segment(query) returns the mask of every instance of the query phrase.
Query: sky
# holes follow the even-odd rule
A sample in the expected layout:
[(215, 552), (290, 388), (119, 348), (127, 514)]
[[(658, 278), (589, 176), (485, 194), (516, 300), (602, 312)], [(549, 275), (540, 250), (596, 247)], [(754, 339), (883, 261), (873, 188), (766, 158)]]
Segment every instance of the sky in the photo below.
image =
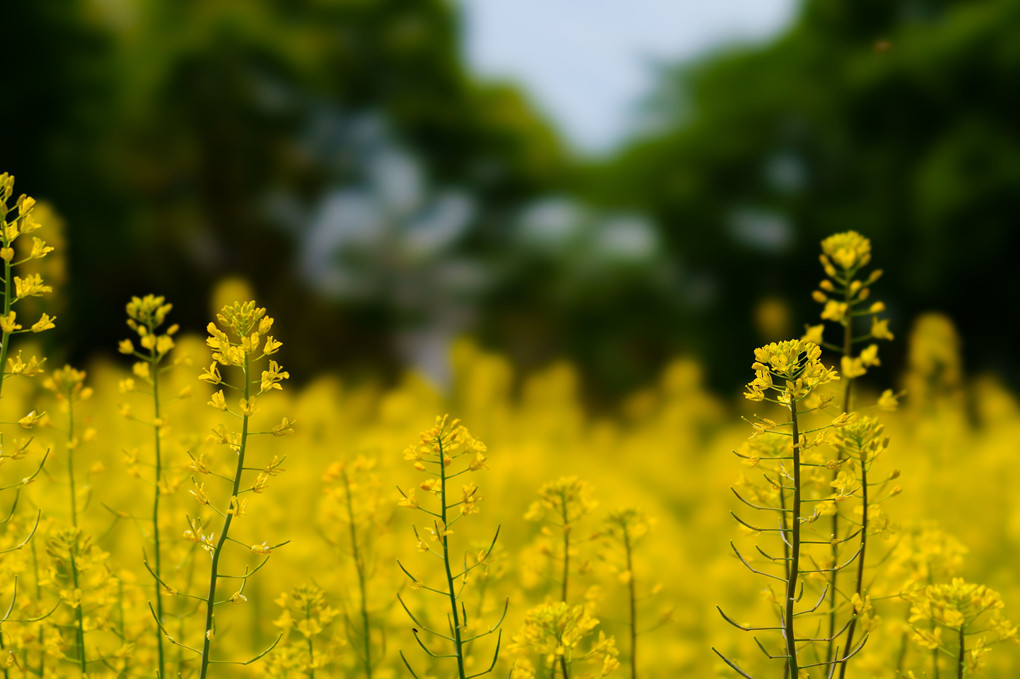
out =
[(528, 93), (537, 108), (550, 118), (576, 150), (592, 154), (609, 151), (633, 129), (637, 104), (654, 89), (654, 65), (692, 59), (708, 50), (732, 43), (765, 40), (783, 29), (793, 18), (798, 0), (460, 0), (464, 17), (466, 57), (473, 71), (484, 78), (516, 81)]

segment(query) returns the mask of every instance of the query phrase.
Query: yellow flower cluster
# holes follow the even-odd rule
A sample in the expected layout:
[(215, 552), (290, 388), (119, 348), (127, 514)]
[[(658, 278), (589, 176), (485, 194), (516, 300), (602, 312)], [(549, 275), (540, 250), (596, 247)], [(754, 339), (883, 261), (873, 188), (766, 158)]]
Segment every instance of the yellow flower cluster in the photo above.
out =
[(778, 394), (778, 403), (789, 405), (801, 400), (818, 387), (840, 378), (834, 369), (826, 368), (820, 361), (821, 351), (820, 347), (812, 342), (801, 340), (787, 340), (755, 349), (755, 361), (752, 365), (756, 377), (746, 387), (745, 398), (754, 401), (766, 400), (766, 391), (771, 390)]
[[(975, 673), (982, 667), (992, 644), (1008, 641), (1018, 643), (1018, 629), (1000, 613), (1004, 605), (1000, 594), (981, 584), (969, 583), (960, 578), (953, 578), (950, 583), (934, 584), (918, 590), (909, 597), (911, 606), (909, 618), (913, 641), (924, 648), (933, 651), (945, 650), (954, 653), (961, 661), (960, 672)], [(969, 636), (977, 636), (976, 640), (967, 648)]]
[[(171, 326), (164, 332), (157, 332), (158, 328), (164, 323), (166, 316), (173, 306), (166, 302), (164, 297), (150, 294), (142, 298), (133, 297), (126, 307), (128, 318), (127, 325), (138, 334), (140, 346), (149, 353), (140, 357), (149, 363), (157, 363), (174, 348), (173, 336), (178, 332), (179, 326), (175, 324)], [(135, 355), (135, 348), (131, 339), (125, 339), (117, 346), (121, 354)], [(135, 374), (148, 378), (148, 369), (144, 368), (135, 368)]]
[(530, 506), (524, 518), (531, 521), (548, 520), (560, 523), (564, 530), (569, 531), (573, 522), (593, 512), (599, 504), (592, 499), (593, 489), (591, 485), (575, 476), (561, 478), (543, 485), (539, 490), (539, 499)]
[[(532, 654), (539, 656), (545, 666), (538, 673), (526, 657), (516, 661), (512, 675), (521, 677), (556, 676), (562, 670), (562, 676), (588, 677), (599, 678), (608, 676), (619, 666), (618, 653), (613, 638), (606, 636), (604, 631), (599, 630), (597, 638), (589, 642), (589, 638), (599, 626), (599, 622), (584, 605), (569, 605), (565, 601), (540, 605), (528, 611), (520, 632), (514, 636), (509, 649), (511, 653), (518, 656)], [(592, 667), (589, 672), (579, 672), (575, 667), (575, 663), (588, 663)]]
[[(882, 270), (875, 270), (861, 280), (856, 277), (871, 261), (871, 242), (857, 232), (850, 231), (831, 236), (822, 241), (821, 262), (827, 277), (813, 293), (813, 299), (824, 305), (821, 314), (822, 321), (831, 321), (842, 326), (843, 336), (839, 344), (828, 344), (823, 340), (825, 323), (807, 327), (804, 339), (841, 353), (841, 371), (844, 378), (850, 380), (863, 376), (869, 367), (880, 365), (877, 345), (872, 342), (855, 356), (852, 351), (856, 344), (873, 340), (893, 340), (894, 336), (889, 329), (887, 319), (879, 319), (877, 315), (885, 311), (885, 304), (880, 301), (870, 301), (871, 287), (882, 275)], [(861, 316), (871, 317), (871, 330), (860, 336), (855, 335), (854, 319)]]
[(841, 269), (843, 273), (851, 272), (868, 264), (871, 258), (871, 250), (870, 241), (855, 231), (849, 231), (829, 236), (821, 242), (822, 251), (821, 260), (828, 276), (835, 278), (838, 274), (833, 267), (833, 263)]
[(23, 194), (17, 198), (13, 206), (8, 204), (13, 195), (14, 177), (4, 172), (0, 177), (0, 258), (3, 262), (3, 273), (0, 283), (3, 287), (3, 304), (0, 313), (0, 395), (2, 395), (4, 379), (7, 375), (33, 376), (42, 372), (42, 363), (46, 360), (31, 356), (26, 363), (19, 352), (15, 357), (8, 357), (12, 335), (30, 332), (39, 333), (53, 328), (55, 318), (44, 312), (26, 328), (23, 322), (19, 322), (15, 305), (29, 298), (42, 296), (52, 292), (52, 287), (46, 284), (39, 273), (29, 273), (24, 276), (15, 275), (14, 270), (36, 260), (44, 259), (54, 248), (34, 235), (31, 244), (26, 246), (22, 237), (33, 233), (43, 227), (35, 217), (36, 200)]

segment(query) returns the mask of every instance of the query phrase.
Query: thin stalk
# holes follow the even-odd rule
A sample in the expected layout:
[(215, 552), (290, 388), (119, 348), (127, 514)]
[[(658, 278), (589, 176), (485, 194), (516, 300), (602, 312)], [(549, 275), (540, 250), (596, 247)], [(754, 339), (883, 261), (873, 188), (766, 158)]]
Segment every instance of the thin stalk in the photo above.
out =
[[(863, 581), (867, 541), (868, 513), (868, 493), (866, 449), (861, 446), (860, 451), (862, 503), (861, 536), (860, 534), (861, 545), (857, 563), (856, 587), (855, 592), (861, 598), (863, 587)], [(851, 650), (858, 616), (852, 611), (853, 616), (848, 628), (845, 648)], [(845, 679), (847, 664), (850, 656), (845, 656), (840, 664), (839, 679)]]
[(963, 679), (965, 670), (966, 662), (965, 634), (964, 625), (961, 625), (959, 632), (959, 642), (958, 667), (958, 679)]
[(632, 559), (632, 547), (629, 532), (625, 524), (623, 530), (624, 545), (626, 554), (626, 560), (627, 570), (630, 575), (629, 580), (629, 597), (630, 651), (631, 679), (636, 679), (637, 675), (637, 629), (636, 606), (636, 590)]
[(791, 412), (792, 426), (794, 490), (791, 521), (790, 554), (790, 564), (785, 603), (784, 630), (790, 677), (799, 677), (799, 672), (794, 631), (794, 607), (799, 570), (800, 550), (801, 496), (801, 482), (799, 428), (797, 413), (796, 400), (791, 398), (789, 407)]
[[(3, 641), (3, 635), (0, 631), (0, 651), (6, 651), (6, 645)], [(4, 679), (9, 679), (8, 669), (3, 667), (3, 673)], [(5, 652), (4, 655), (8, 655)]]
[[(80, 537), (78, 531), (76, 494), (74, 468), (74, 428), (73, 387), (69, 387), (67, 391), (68, 420), (67, 441), (67, 461), (69, 481), (71, 517), (72, 526), (75, 530), (74, 535), (74, 542), (69, 554), (73, 585), (73, 589), (76, 593), (79, 589), (79, 576), (75, 559), (75, 555)], [(75, 609), (77, 629), (76, 633), (78, 656), (81, 670), (84, 675), (87, 671), (86, 651), (84, 641), (83, 613), (80, 599)]]
[[(155, 583), (156, 595), (156, 612), (159, 623), (155, 631), (157, 639), (158, 669), (157, 675), (160, 679), (166, 678), (163, 635), (158, 626), (164, 624), (164, 617), (161, 581), (163, 577), (161, 567), (161, 548), (159, 524), (160, 488), (162, 475), (161, 434), (161, 414), (159, 390), (159, 371), (156, 350), (154, 346), (150, 351), (154, 409), (155, 483), (153, 502), (152, 517), (154, 544), (154, 568), (157, 578)], [(149, 330), (151, 334), (155, 334), (155, 329), (150, 323)]]
[[(37, 600), (41, 600), (41, 590), (39, 574), (38, 556), (34, 539), (30, 544), (32, 553), (32, 559), (36, 598)], [(38, 676), (42, 677), (45, 676), (45, 652), (41, 652), (38, 669)], [(45, 627), (39, 624), (39, 638), (40, 646), (45, 647)], [(26, 658), (26, 666), (29, 665)]]
[(447, 530), (447, 515), (446, 466), (443, 462), (444, 458), (442, 444), (440, 439), (440, 452), (441, 510), (443, 557), (452, 615), (455, 651), (458, 667), (458, 673), (459, 679), (466, 679), (465, 667), (463, 654), (459, 616), (449, 554), (449, 550)]
[(353, 557), (357, 574), (360, 593), (360, 604), (364, 638), (364, 668), (367, 679), (371, 679), (372, 675), (370, 631), (370, 623), (367, 605), (367, 596), (365, 570), (359, 548), (355, 523), (355, 514), (351, 494), (351, 487), (346, 471), (342, 473), (346, 491), (347, 508)]
[(72, 527), (77, 529), (78, 525), (77, 520), (77, 508), (74, 469), (73, 463), (74, 453), (74, 425), (72, 391), (72, 387), (69, 387), (67, 393), (68, 417), (67, 448), (67, 463), (69, 480), (71, 517)]
[[(833, 539), (831, 554), (833, 569), (830, 575), (829, 594), (828, 639), (826, 659), (834, 662), (833, 651), (835, 641), (834, 637), (836, 629), (836, 612), (839, 570), (834, 568), (839, 562), (839, 551), (840, 545), (837, 541), (839, 534), (839, 511), (831, 516), (831, 532)], [(848, 315), (844, 327), (843, 356), (850, 358), (853, 344), (853, 317)], [(842, 409), (845, 414), (850, 410), (853, 378), (845, 378), (844, 396)], [(850, 285), (849, 280), (845, 288), (845, 302), (849, 310), (851, 300)], [(842, 450), (837, 447), (837, 461), (842, 461)], [(835, 480), (838, 473), (838, 467), (832, 471), (832, 480)], [(843, 647), (849, 651), (848, 644)], [(846, 668), (844, 659), (842, 667)]]
[[(569, 679), (568, 670), (568, 666), (566, 661), (565, 656), (561, 655), (560, 658), (560, 665), (562, 673), (563, 679)], [(555, 669), (554, 672), (555, 675)]]
[[(309, 679), (314, 679), (315, 675), (314, 666), (315, 663), (314, 658), (314, 647), (312, 635), (307, 636), (307, 642), (309, 662)], [(310, 604), (306, 599), (305, 607), (306, 622), (310, 623), (311, 619), (311, 613)]]
[[(76, 618), (76, 634), (78, 662), (83, 676), (87, 675), (87, 668), (86, 651), (84, 641), (83, 615), (81, 602), (79, 598), (78, 604), (75, 608)], [(75, 559), (75, 555), (78, 545), (79, 533), (75, 531), (74, 543), (69, 551), (71, 569), (74, 592), (77, 593), (79, 589), (79, 577)]]
[[(934, 679), (940, 679), (939, 656), (939, 650), (937, 647), (931, 651), (931, 654)], [(934, 615), (933, 614), (930, 624), (930, 629), (933, 635), (937, 627), (937, 624), (934, 619)], [(933, 584), (933, 577), (929, 566), (928, 581), (929, 585)], [(929, 610), (931, 611), (930, 603), (929, 605)]]
[[(569, 523), (567, 499), (565, 490), (561, 492), (562, 515), (563, 523), (563, 546), (564, 552), (562, 577), (561, 600), (566, 604), (568, 593), (569, 565), (570, 533), (571, 528)], [(564, 677), (566, 677), (566, 667), (564, 664)]]
[[(12, 280), (11, 271), (11, 262), (4, 260), (4, 276), (3, 313), (6, 317), (10, 313), (12, 304), (11, 295)], [(2, 393), (10, 339), (10, 333), (4, 331), (0, 340), (0, 397)], [(5, 238), (3, 243), (4, 247), (10, 247)]]
[[(781, 535), (785, 536), (789, 530), (786, 508), (785, 495), (781, 486), (779, 493), (780, 508), (785, 511), (781, 511)], [(785, 539), (783, 540), (784, 568), (784, 576), (788, 581), (790, 576), (790, 549)], [(783, 679), (788, 679), (790, 669), (789, 665), (784, 665)], [(781, 476), (778, 481), (782, 484)]]
[[(127, 640), (124, 607), (125, 598), (123, 580), (117, 580), (118, 598), (117, 606), (118, 618), (118, 634), (121, 640)], [(131, 657), (125, 658), (125, 664), (118, 674), (118, 677), (124, 677), (128, 676), (128, 670), (130, 666), (130, 661)]]
[[(200, 672), (200, 679), (206, 679), (210, 660), (210, 653), (213, 630), (215, 597), (218, 578), (218, 570), (219, 560), (224, 546), (227, 541), (228, 533), (234, 514), (228, 511), (224, 519), (223, 526), (220, 536), (213, 550), (208, 593), (206, 601), (206, 615)], [(240, 489), (241, 478), (243, 473), (249, 422), (249, 416), (245, 414), (242, 418), (242, 429), (235, 472), (232, 485), (231, 497), (236, 497)], [(250, 359), (246, 352), (243, 368), (244, 382), (244, 397), (246, 401), (250, 398), (251, 383), (250, 374)]]

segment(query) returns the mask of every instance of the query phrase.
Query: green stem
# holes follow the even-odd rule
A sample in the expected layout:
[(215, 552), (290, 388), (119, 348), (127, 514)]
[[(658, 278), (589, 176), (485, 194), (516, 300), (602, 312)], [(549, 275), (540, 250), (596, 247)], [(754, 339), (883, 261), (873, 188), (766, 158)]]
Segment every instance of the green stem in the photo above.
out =
[[(563, 547), (564, 551), (562, 577), (561, 600), (565, 603), (567, 602), (568, 592), (569, 566), (570, 534), (571, 528), (569, 521), (566, 492), (564, 489), (561, 494), (563, 529)], [(564, 665), (564, 675), (566, 678), (566, 670)]]
[[(34, 539), (31, 543), (33, 570), (35, 585), (35, 591), (37, 600), (41, 600), (41, 588), (39, 575), (38, 556)], [(45, 676), (45, 652), (41, 652), (38, 669), (38, 675), (41, 677)], [(45, 626), (39, 623), (39, 642), (41, 647), (45, 649)], [(28, 664), (26, 659), (26, 668)]]
[[(71, 519), (74, 530), (74, 542), (70, 550), (70, 563), (74, 590), (76, 596), (79, 589), (79, 577), (75, 559), (75, 552), (77, 551), (80, 537), (78, 530), (75, 479), (73, 462), (74, 458), (74, 422), (73, 399), (73, 387), (69, 387), (67, 391), (68, 421), (67, 444), (67, 460), (70, 494)], [(84, 635), (82, 603), (79, 597), (76, 613), (78, 657), (82, 673), (86, 674), (86, 651), (84, 641)]]
[(626, 525), (623, 525), (623, 536), (626, 555), (626, 564), (629, 575), (629, 624), (631, 679), (637, 679), (637, 648), (636, 589), (632, 558), (632, 547), (629, 532)]
[(79, 577), (75, 559), (75, 553), (78, 547), (80, 535), (76, 529), (74, 532), (74, 541), (69, 551), (70, 563), (71, 568), (74, 594), (78, 599), (78, 604), (75, 608), (77, 629), (76, 630), (76, 638), (79, 664), (83, 677), (87, 672), (87, 668), (86, 651), (84, 641), (84, 635), (82, 603), (79, 593)]
[(790, 676), (795, 678), (799, 676), (799, 672), (794, 631), (794, 606), (799, 572), (801, 508), (801, 473), (799, 431), (796, 400), (791, 397), (790, 406), (792, 423), (794, 494), (792, 507), (790, 549), (791, 558), (786, 593), (784, 625), (784, 631)]
[(441, 510), (443, 557), (452, 616), (455, 652), (458, 666), (458, 673), (459, 679), (466, 679), (465, 667), (462, 644), (458, 609), (450, 561), (447, 528), (448, 523), (447, 518), (448, 507), (446, 486), (447, 478), (442, 443), (440, 439), (440, 469), (441, 491)]
[(74, 428), (73, 405), (73, 388), (69, 387), (67, 393), (68, 415), (67, 454), (67, 462), (69, 481), (71, 517), (72, 525), (76, 530), (78, 526), (77, 519), (77, 507), (75, 481), (73, 461), (74, 455)]
[[(868, 519), (868, 493), (866, 448), (859, 445), (861, 470), (862, 504), (861, 535), (861, 545), (858, 557), (855, 593), (862, 598), (864, 569), (867, 543)], [(840, 665), (839, 679), (845, 679), (847, 665), (849, 658), (845, 655), (851, 652), (858, 617), (855, 611), (851, 611), (852, 616), (847, 632), (846, 643), (844, 651), (844, 658)]]
[[(315, 675), (314, 666), (315, 663), (314, 658), (314, 646), (312, 636), (306, 636), (309, 661), (309, 679), (314, 679)], [(311, 613), (310, 604), (306, 599), (305, 608), (306, 622), (311, 622)]]
[[(11, 293), (10, 293), (13, 283), (11, 273), (11, 262), (4, 260), (4, 293), (3, 297), (4, 301), (3, 314), (5, 316), (9, 315), (12, 306)], [(2, 392), (6, 368), (8, 349), (9, 351), (10, 333), (4, 331), (0, 340), (0, 396), (2, 396)], [(2, 246), (10, 247), (5, 238)], [(0, 229), (2, 225), (3, 220), (0, 220)]]
[(959, 644), (958, 667), (958, 679), (962, 679), (964, 677), (966, 662), (965, 633), (963, 624), (961, 625), (959, 632)]
[(568, 670), (568, 666), (566, 661), (565, 656), (561, 655), (560, 658), (560, 665), (562, 673), (563, 679), (569, 679)]
[[(205, 629), (200, 670), (200, 679), (206, 679), (210, 660), (210, 653), (213, 630), (215, 597), (218, 578), (218, 570), (219, 560), (224, 546), (227, 540), (229, 530), (234, 514), (228, 510), (224, 519), (222, 531), (213, 551), (211, 564), (208, 594), (206, 600), (206, 610)], [(248, 433), (249, 415), (243, 415), (242, 422), (242, 429), (235, 472), (232, 485), (231, 497), (237, 497), (239, 491), (243, 471)], [(251, 382), (250, 377), (249, 357), (246, 353), (243, 369), (244, 379), (244, 398), (247, 402), (250, 397)]]
[(360, 601), (364, 638), (363, 642), (364, 650), (364, 668), (367, 679), (371, 679), (372, 675), (370, 634), (370, 623), (367, 605), (367, 597), (366, 580), (363, 561), (360, 554), (355, 523), (355, 514), (351, 494), (351, 488), (348, 476), (344, 470), (343, 475), (346, 491), (346, 500), (352, 548), (352, 553), (355, 564), (360, 593)]
[[(154, 569), (158, 579), (155, 583), (156, 595), (156, 613), (160, 625), (164, 625), (164, 616), (162, 592), (161, 547), (159, 525), (160, 487), (162, 476), (161, 434), (161, 414), (159, 390), (159, 372), (158, 360), (155, 348), (150, 348), (154, 408), (155, 484), (152, 514), (154, 545)], [(157, 676), (161, 679), (166, 678), (163, 635), (158, 626), (155, 631), (157, 639), (158, 667)], [(150, 323), (149, 328), (149, 333), (155, 335), (155, 328)]]
[[(6, 651), (6, 645), (3, 640), (3, 634), (0, 630), (0, 651)], [(9, 679), (8, 669), (4, 666), (3, 673), (4, 679)], [(7, 652), (2, 655), (7, 656)]]
[[(838, 562), (840, 545), (838, 541), (840, 517), (838, 510), (831, 516), (831, 531), (833, 542), (831, 549), (831, 554), (833, 570), (830, 575), (829, 592), (828, 640), (826, 659), (834, 662), (833, 649), (835, 641), (834, 637), (836, 630), (836, 615), (839, 571), (834, 568)], [(844, 329), (843, 356), (851, 358), (853, 344), (853, 326), (852, 315), (845, 318)], [(849, 412), (851, 401), (853, 379), (844, 377), (845, 383), (842, 409), (844, 413)], [(849, 310), (851, 298), (849, 281), (846, 287), (845, 301)], [(837, 461), (842, 461), (842, 450), (837, 447)], [(832, 471), (832, 480), (836, 479), (839, 470), (838, 466)]]

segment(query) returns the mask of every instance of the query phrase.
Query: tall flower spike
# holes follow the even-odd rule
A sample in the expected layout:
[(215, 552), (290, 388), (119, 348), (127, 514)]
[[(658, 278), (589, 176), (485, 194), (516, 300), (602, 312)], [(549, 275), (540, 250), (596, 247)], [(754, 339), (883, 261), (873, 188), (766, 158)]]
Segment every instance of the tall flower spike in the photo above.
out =
[(623, 553), (624, 569), (620, 574), (620, 581), (627, 586), (629, 610), (628, 623), (630, 654), (629, 662), (631, 679), (638, 679), (637, 640), (638, 635), (637, 604), (640, 599), (637, 595), (636, 580), (634, 573), (634, 552), (636, 543), (650, 531), (651, 522), (641, 510), (631, 507), (611, 511), (605, 520), (603, 533), (611, 544), (621, 548)]
[[(165, 623), (163, 593), (164, 595), (161, 540), (159, 516), (161, 495), (164, 491), (164, 464), (162, 446), (166, 422), (161, 395), (161, 374), (167, 369), (162, 366), (175, 346), (173, 336), (178, 332), (178, 325), (161, 328), (173, 306), (162, 297), (150, 294), (143, 297), (134, 297), (126, 304), (127, 325), (136, 334), (140, 349), (136, 349), (131, 339), (123, 339), (118, 346), (120, 352), (134, 357), (137, 361), (134, 371), (149, 387), (153, 401), (153, 415), (151, 419), (141, 420), (128, 415), (130, 419), (152, 427), (154, 446), (154, 467), (152, 512), (153, 562), (156, 610), (156, 616), (161, 625)], [(163, 634), (156, 628), (158, 672), (160, 676), (167, 676)], [(125, 408), (125, 415), (130, 412)]]
[(555, 481), (544, 484), (539, 491), (539, 499), (532, 504), (524, 518), (531, 520), (547, 520), (560, 530), (562, 546), (560, 585), (560, 601), (568, 602), (569, 583), (572, 561), (571, 557), (576, 555), (576, 548), (572, 544), (572, 537), (577, 531), (577, 522), (592, 512), (598, 505), (591, 497), (593, 490), (590, 484), (576, 477), (563, 477)]
[[(20, 368), (23, 364), (20, 354), (14, 359), (9, 359), (10, 342), (13, 335), (28, 332), (38, 333), (53, 328), (55, 318), (43, 313), (38, 320), (19, 319), (14, 307), (25, 298), (42, 296), (52, 292), (52, 287), (46, 284), (38, 273), (26, 273), (23, 277), (13, 273), (28, 262), (46, 257), (54, 249), (36, 236), (29, 239), (23, 237), (42, 228), (35, 216), (36, 200), (22, 194), (13, 205), (8, 205), (13, 193), (14, 177), (4, 172), (0, 177), (0, 259), (3, 263), (3, 308), (0, 317), (0, 396), (2, 396), (4, 377), (14, 374), (25, 376), (35, 375)], [(30, 362), (39, 360), (33, 357)]]
[[(220, 528), (207, 537), (203, 535), (199, 540), (211, 559), (207, 593), (199, 599), (204, 610), (203, 640), (201, 650), (185, 645), (169, 634), (155, 610), (151, 612), (167, 642), (191, 650), (200, 656), (199, 677), (206, 679), (211, 662), (211, 648), (216, 637), (215, 610), (219, 605), (243, 603), (245, 583), (265, 563), (274, 550), (286, 543), (274, 545), (264, 542), (249, 547), (229, 535), (234, 520), (244, 520), (247, 501), (241, 498), (244, 493), (261, 493), (266, 487), (266, 475), (282, 471), (278, 457), (263, 468), (251, 464), (250, 437), (260, 434), (290, 433), (289, 420), (284, 422), (285, 430), (252, 431), (251, 422), (257, 411), (256, 395), (262, 394), (260, 368), (270, 362), (262, 348), (262, 340), (267, 337), (274, 321), (253, 301), (226, 305), (217, 316), (218, 323), (209, 323), (207, 344), (212, 349), (214, 364), (198, 378), (209, 383), (215, 375), (215, 383), (230, 390), (232, 397), (229, 402), (224, 397), (210, 400), (213, 408), (227, 411), (235, 421), (240, 421), (240, 430), (228, 430), (224, 424), (216, 426), (207, 441), (228, 447), (234, 454), (235, 465), (230, 475), (215, 473), (212, 480), (223, 479), (231, 485), (225, 499), (205, 489), (205, 483), (196, 483), (193, 492), (201, 510), (213, 509), (221, 522)], [(241, 574), (224, 576), (220, 571), (220, 561), (228, 542), (242, 548), (242, 552), (263, 557), (263, 561)], [(234, 596), (217, 601), (218, 583), (226, 576), (239, 581), (240, 587)], [(266, 366), (273, 375), (272, 383), (279, 389), (281, 381), (288, 376), (275, 362)], [(143, 305), (157, 319), (165, 313), (163, 304), (155, 299)], [(269, 647), (241, 664), (249, 664), (265, 656), (281, 641), (282, 633)], [(201, 456), (194, 460), (192, 468), (204, 473), (208, 468)], [(159, 351), (158, 341), (152, 345)]]
[[(398, 600), (415, 624), (414, 633), (416, 642), (432, 658), (456, 659), (458, 679), (468, 679), (467, 644), (495, 633), (497, 638), (491, 664), (484, 671), (472, 673), (471, 677), (481, 676), (492, 671), (498, 658), (502, 633), (500, 629), (508, 607), (508, 600), (499, 621), (469, 638), (466, 610), (458, 601), (471, 571), (485, 565), (491, 555), (499, 535), (499, 528), (485, 551), (469, 561), (466, 557), (459, 571), (452, 555), (450, 538), (454, 535), (453, 525), (463, 517), (476, 512), (476, 505), (481, 499), (477, 486), (471, 482), (454, 489), (454, 478), (476, 470), (475, 460), (487, 450), (485, 444), (471, 435), (458, 419), (452, 420), (446, 415), (437, 418), (435, 426), (420, 434), (418, 442), (405, 450), (404, 459), (415, 462), (414, 467), (430, 476), (419, 487), (425, 493), (420, 502), (414, 499), (414, 494), (398, 489), (402, 497), (397, 505), (422, 512), (429, 518), (429, 525), (421, 531), (415, 525), (413, 529), (419, 549), (442, 561), (446, 582), (440, 587), (427, 586), (398, 560), (398, 565), (410, 580), (413, 589), (423, 589), (446, 598), (449, 603), (450, 636), (426, 626), (413, 613), (398, 593)], [(419, 629), (431, 635), (450, 641), (453, 645), (452, 654), (434, 653), (419, 637)], [(401, 650), (400, 656), (412, 676), (418, 677)]]
[[(885, 310), (885, 304), (871, 297), (871, 286), (881, 278), (882, 270), (868, 271), (871, 260), (871, 244), (869, 239), (854, 231), (831, 235), (822, 241), (820, 260), (826, 276), (813, 295), (815, 300), (824, 305), (821, 320), (839, 324), (840, 337), (837, 342), (823, 342), (825, 323), (807, 328), (806, 336), (840, 355), (840, 367), (844, 381), (840, 407), (843, 412), (850, 412), (854, 403), (854, 381), (865, 375), (871, 367), (880, 365), (878, 340), (892, 340), (894, 336), (888, 327), (889, 320), (878, 318)], [(833, 570), (829, 576), (829, 617), (826, 635), (833, 638), (836, 633), (837, 592), (841, 590), (838, 570)], [(835, 562), (840, 558), (841, 541), (835, 538), (846, 532), (840, 512), (833, 512), (830, 520), (833, 539), (830, 558)], [(846, 456), (841, 446), (837, 448), (837, 464), (834, 468), (832, 481), (835, 482), (841, 462)], [(894, 407), (896, 397), (890, 392), (879, 401), (883, 408)], [(859, 533), (862, 552), (869, 529), (865, 524)], [(847, 645), (853, 641), (856, 620), (851, 623), (847, 636)], [(828, 644), (828, 659), (833, 658), (835, 643), (835, 639)], [(844, 677), (847, 664), (842, 662), (839, 677)], [(860, 591), (862, 584), (859, 576), (855, 588)], [(855, 526), (855, 521), (849, 521), (851, 531)]]
[[(774, 630), (780, 632), (784, 650), (771, 652), (759, 641), (759, 648), (771, 659), (780, 659), (785, 665), (785, 676), (800, 677), (802, 668), (801, 656), (812, 642), (828, 640), (797, 635), (797, 620), (816, 613), (826, 593), (823, 589), (818, 603), (811, 607), (802, 602), (810, 576), (846, 567), (849, 563), (815, 566), (821, 561), (812, 548), (827, 547), (832, 537), (812, 530), (812, 526), (823, 513), (831, 513), (833, 503), (849, 492), (843, 489), (834, 497), (822, 491), (828, 484), (821, 482), (820, 472), (827, 472), (826, 460), (818, 450), (831, 439), (831, 430), (846, 426), (850, 419), (844, 414), (813, 430), (817, 435), (810, 441), (802, 430), (800, 418), (818, 409), (816, 389), (840, 379), (838, 373), (821, 362), (819, 345), (803, 339), (774, 343), (755, 349), (752, 367), (756, 375), (746, 388), (745, 397), (753, 401), (766, 401), (779, 405), (789, 416), (788, 422), (756, 416), (752, 422), (751, 441), (738, 455), (747, 465), (762, 470), (765, 484), (759, 491), (743, 479), (731, 489), (742, 504), (771, 517), (764, 525), (749, 522), (730, 512), (742, 526), (756, 535), (776, 536), (780, 538), (768, 552), (760, 545), (755, 548), (768, 564), (755, 566), (730, 542), (736, 558), (752, 572), (779, 583), (782, 593), (771, 592), (779, 617), (779, 626), (749, 628), (735, 622), (719, 609), (725, 621), (743, 630)], [(719, 657), (742, 676), (750, 676), (716, 649)], [(822, 662), (827, 675), (836, 662)], [(848, 657), (860, 649), (847, 649)], [(813, 510), (805, 515), (804, 507)]]

